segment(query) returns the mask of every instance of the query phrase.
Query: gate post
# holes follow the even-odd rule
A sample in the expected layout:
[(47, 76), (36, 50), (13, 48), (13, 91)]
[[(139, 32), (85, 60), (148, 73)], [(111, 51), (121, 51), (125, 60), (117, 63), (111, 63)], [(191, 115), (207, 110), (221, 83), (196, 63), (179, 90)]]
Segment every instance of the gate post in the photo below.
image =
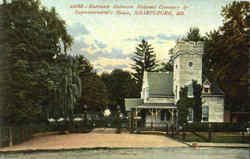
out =
[(212, 136), (211, 123), (209, 123), (209, 129), (208, 134), (209, 132), (208, 137), (208, 141), (211, 142), (212, 140)]
[(182, 140), (185, 140), (186, 135), (184, 130), (182, 133)]
[(13, 146), (13, 132), (12, 127), (9, 127), (9, 146)]
[(133, 110), (131, 110), (130, 113), (129, 121), (130, 119), (129, 124), (130, 133), (134, 132), (133, 131), (133, 123), (134, 125), (133, 120)]

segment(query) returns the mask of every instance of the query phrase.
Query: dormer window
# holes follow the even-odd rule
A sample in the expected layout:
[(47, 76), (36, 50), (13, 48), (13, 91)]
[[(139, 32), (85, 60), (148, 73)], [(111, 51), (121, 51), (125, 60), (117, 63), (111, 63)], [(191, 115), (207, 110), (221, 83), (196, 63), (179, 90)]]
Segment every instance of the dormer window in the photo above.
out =
[(203, 90), (202, 88), (203, 92), (203, 93), (210, 94), (211, 92), (211, 88), (210, 90), (211, 86), (211, 85), (209, 81), (207, 79), (203, 84)]
[(194, 65), (193, 64), (192, 62), (189, 62), (188, 65), (190, 68)]
[(209, 88), (204, 88), (204, 92), (207, 93), (209, 92)]

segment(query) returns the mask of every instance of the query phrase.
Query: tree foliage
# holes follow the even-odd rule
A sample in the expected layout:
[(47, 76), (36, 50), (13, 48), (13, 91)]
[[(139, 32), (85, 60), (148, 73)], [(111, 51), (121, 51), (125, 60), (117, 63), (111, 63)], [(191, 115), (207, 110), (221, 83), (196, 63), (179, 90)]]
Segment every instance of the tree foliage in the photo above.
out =
[(195, 42), (199, 41), (203, 41), (204, 40), (202, 34), (201, 36), (200, 31), (198, 27), (191, 27), (184, 37), (183, 36), (182, 40), (187, 41), (195, 41)]
[(187, 122), (188, 110), (188, 108), (192, 108), (194, 113), (194, 119), (192, 119), (196, 122), (200, 122), (201, 120), (201, 114), (202, 116), (201, 108), (202, 104), (201, 99), (201, 89), (202, 91), (201, 85), (197, 84), (197, 82), (195, 81), (192, 82), (193, 92), (193, 98), (189, 98), (188, 95), (188, 87), (181, 88), (180, 92), (180, 98), (177, 102), (178, 117), (178, 121), (180, 125), (182, 125)]
[(82, 94), (82, 82), (80, 76), (80, 64), (78, 59), (79, 57), (68, 56), (63, 54), (58, 57), (58, 61), (54, 67), (53, 65), (53, 72), (51, 71), (52, 76), (51, 74), (50, 78), (54, 76), (54, 79), (49, 80), (49, 90), (53, 93), (52, 95), (53, 99), (50, 101), (55, 101), (53, 102), (49, 102), (48, 104), (50, 105), (49, 109), (50, 117), (56, 118), (63, 117), (72, 121), (72, 116), (74, 112), (74, 109), (80, 98)]
[(108, 104), (109, 104), (108, 93), (105, 83), (102, 80), (99, 75), (98, 75), (94, 72), (89, 72), (88, 76), (82, 77), (82, 87), (83, 85), (82, 91), (82, 95), (80, 99), (80, 112), (76, 112), (79, 113), (83, 111), (84, 111), (84, 105), (87, 105), (89, 111), (103, 111)]
[(136, 81), (139, 89), (140, 91), (142, 86), (143, 75), (144, 71), (146, 71), (150, 72), (154, 71), (157, 65), (156, 64), (156, 56), (151, 45), (147, 41), (143, 40), (142, 40), (140, 44), (136, 47), (136, 51), (133, 53), (135, 54), (132, 58), (132, 59), (134, 62), (133, 66), (132, 64), (132, 69), (133, 69), (135, 73), (132, 73), (132, 74)]
[(168, 53), (169, 59), (169, 61), (160, 63), (157, 68), (156, 71), (163, 72), (173, 72), (174, 57), (173, 52), (173, 48), (171, 48)]
[(3, 98), (7, 99), (7, 104), (1, 108), (1, 117), (7, 122), (13, 124), (33, 122), (31, 121), (39, 120), (42, 110), (48, 98), (49, 85), (48, 81), (50, 66), (54, 64), (53, 56), (61, 54), (62, 51), (66, 52), (72, 44), (72, 38), (66, 32), (65, 22), (59, 18), (54, 9), (48, 10), (42, 7), (41, 6), (39, 1), (31, 0), (21, 0), (17, 1), (12, 1), (2, 6), (4, 13), (2, 20), (5, 35), (2, 44), (5, 50), (5, 60), (4, 64), (8, 70), (6, 76), (6, 90)]
[(249, 2), (232, 2), (224, 7), (221, 14), (224, 17), (223, 24), (217, 31), (213, 31), (207, 34), (205, 40), (205, 54), (204, 58), (205, 64), (205, 71), (210, 81), (216, 80), (224, 91), (226, 96), (226, 108), (233, 111), (249, 111), (249, 107), (247, 106), (249, 102), (247, 95), (247, 87), (248, 83), (247, 79), (249, 48), (249, 28), (248, 24), (249, 16), (247, 13), (249, 6)]
[(121, 107), (121, 111), (125, 111), (124, 100), (126, 98), (131, 98), (140, 97), (138, 96), (139, 92), (139, 89), (137, 88), (135, 79), (133, 79), (129, 72), (121, 70), (122, 69), (114, 69), (110, 74), (108, 73), (103, 73), (101, 76), (101, 78), (104, 82), (107, 87), (108, 91), (108, 95), (110, 103), (111, 109), (112, 107), (114, 111), (118, 105)]
[(159, 68), (156, 69), (156, 71), (161, 72), (173, 72), (173, 62), (172, 64), (169, 60), (169, 62), (163, 62), (159, 64)]
[(93, 67), (89, 61), (83, 56), (79, 56), (78, 59), (80, 64), (80, 68), (81, 72), (80, 71), (80, 76), (82, 83), (82, 93), (78, 104), (75, 108), (75, 114), (81, 114), (85, 112), (86, 111), (85, 104), (87, 107), (88, 111), (103, 111), (105, 108), (110, 102), (108, 98), (108, 91), (106, 86), (99, 75), (95, 72)]

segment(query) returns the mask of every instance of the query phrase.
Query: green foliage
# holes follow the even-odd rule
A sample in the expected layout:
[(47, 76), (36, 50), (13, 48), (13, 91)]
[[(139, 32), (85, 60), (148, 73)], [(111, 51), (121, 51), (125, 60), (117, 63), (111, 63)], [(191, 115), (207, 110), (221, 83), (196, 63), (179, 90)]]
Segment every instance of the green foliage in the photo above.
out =
[(190, 98), (187, 97), (188, 88), (186, 86), (185, 88), (181, 88), (180, 93), (180, 98), (177, 102), (176, 104), (178, 112), (178, 122), (181, 126), (182, 125), (185, 123), (187, 123), (188, 109), (188, 108), (192, 108), (194, 104), (194, 100)]
[(73, 114), (74, 108), (82, 94), (82, 82), (80, 78), (80, 64), (78, 58), (80, 57), (76, 56), (77, 57), (68, 56), (63, 54), (54, 59), (58, 62), (53, 66), (50, 77), (53, 77), (53, 79), (47, 81), (51, 83), (50, 84), (49, 91), (51, 92), (53, 99), (50, 100), (49, 104), (50, 106), (48, 112), (49, 110), (49, 117), (57, 118), (61, 117), (72, 120), (72, 116)]
[(141, 90), (143, 77), (144, 71), (153, 72), (155, 69), (157, 65), (156, 64), (156, 56), (151, 45), (147, 41), (143, 40), (142, 41), (136, 48), (136, 51), (133, 53), (135, 54), (133, 58), (132, 59), (134, 62), (133, 66), (132, 64), (132, 69), (133, 69), (135, 73), (132, 73), (132, 74), (136, 81), (138, 86), (139, 90)]
[(207, 34), (205, 40), (205, 54), (204, 59), (206, 67), (204, 67), (207, 75), (210, 81), (217, 81), (225, 93), (226, 98), (225, 102), (226, 108), (232, 111), (249, 111), (250, 109), (248, 105), (249, 101), (247, 89), (248, 83), (248, 59), (249, 53), (249, 29), (248, 24), (249, 16), (247, 13), (249, 6), (249, 2), (232, 2), (224, 7), (222, 10), (222, 16), (224, 17), (223, 24), (217, 31), (214, 31)]
[(4, 65), (7, 70), (4, 78), (6, 86), (3, 97), (6, 101), (5, 105), (1, 109), (1, 118), (10, 124), (16, 124), (34, 122), (40, 121), (41, 113), (47, 104), (46, 101), (50, 101), (50, 91), (53, 85), (54, 81), (49, 78), (49, 73), (51, 68), (55, 63), (52, 57), (61, 53), (62, 48), (66, 52), (72, 44), (72, 39), (66, 32), (65, 22), (60, 19), (53, 8), (49, 11), (41, 6), (39, 1), (31, 0), (21, 0), (17, 1), (12, 1), (2, 6), (4, 13), (2, 24), (5, 29), (3, 34), (5, 35), (1, 41), (5, 51), (4, 53), (5, 59)]
[(193, 98), (189, 98), (187, 92), (188, 94), (188, 87), (181, 88), (180, 92), (180, 98), (177, 102), (178, 117), (178, 121), (180, 125), (184, 125), (182, 124), (187, 123), (188, 109), (188, 108), (192, 108), (194, 113), (194, 121), (196, 122), (200, 122), (201, 120), (201, 113), (202, 115), (201, 108), (201, 104), (202, 106), (201, 99), (201, 85), (197, 84), (197, 82), (195, 81), (192, 82), (193, 88)]
[(129, 72), (118, 69), (114, 69), (110, 74), (106, 73), (101, 74), (101, 78), (104, 82), (107, 87), (109, 100), (110, 100), (110, 105), (115, 108), (115, 107), (119, 105), (121, 107), (121, 111), (125, 111), (124, 103), (124, 99), (126, 98), (133, 97), (133, 98), (138, 97), (139, 91), (136, 85), (136, 83), (135, 79), (132, 78)]
[(170, 58), (168, 62), (163, 62), (159, 64), (157, 69), (156, 70), (156, 71), (163, 72), (173, 72), (173, 69), (174, 65), (173, 67), (174, 61), (174, 59), (173, 48), (171, 48), (168, 53), (168, 55)]
[(187, 41), (195, 41), (195, 42), (199, 41), (203, 41), (204, 39), (200, 33), (200, 31), (198, 27), (191, 27), (188, 32), (187, 32), (185, 36), (182, 40)]
[(103, 111), (106, 105), (107, 106), (109, 104), (108, 95), (107, 89), (105, 84), (98, 75), (94, 72), (85, 72), (86, 77), (81, 77), (82, 83), (82, 93), (77, 113), (82, 113), (85, 111), (84, 106), (85, 105), (89, 106), (88, 107), (88, 110), (93, 111)]
[(173, 72), (173, 63), (172, 62), (168, 62), (164, 63), (164, 62), (160, 64), (159, 65), (160, 69), (159, 67), (156, 71), (163, 72)]

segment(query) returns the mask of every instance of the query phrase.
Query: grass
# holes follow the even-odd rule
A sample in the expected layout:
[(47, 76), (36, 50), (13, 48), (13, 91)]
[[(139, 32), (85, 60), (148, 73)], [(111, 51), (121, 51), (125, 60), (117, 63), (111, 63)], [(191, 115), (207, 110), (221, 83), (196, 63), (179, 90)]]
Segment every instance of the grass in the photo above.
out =
[[(239, 132), (216, 132), (212, 133), (212, 141), (210, 142), (219, 143), (249, 143), (249, 138), (250, 138), (249, 134), (246, 134), (246, 132), (244, 137), (241, 136), (243, 135)], [(183, 140), (182, 135), (183, 134), (175, 135), (173, 138), (187, 142), (208, 142), (203, 139), (193, 134), (194, 133), (187, 132), (186, 135), (185, 140)], [(208, 133), (206, 132), (197, 132), (198, 134), (203, 136), (207, 138), (208, 138)]]

